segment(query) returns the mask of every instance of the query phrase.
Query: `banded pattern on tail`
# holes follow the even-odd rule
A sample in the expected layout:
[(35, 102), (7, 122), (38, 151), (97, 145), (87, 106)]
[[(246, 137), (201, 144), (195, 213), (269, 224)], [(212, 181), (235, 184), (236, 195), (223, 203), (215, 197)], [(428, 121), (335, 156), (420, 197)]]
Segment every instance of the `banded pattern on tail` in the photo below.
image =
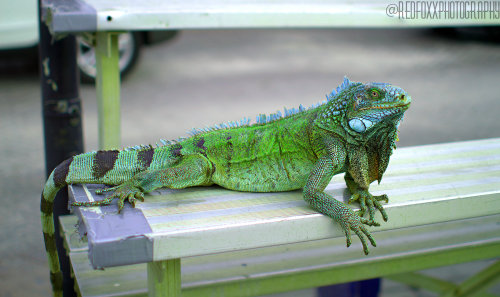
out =
[(168, 146), (155, 148), (147, 147), (135, 150), (125, 150), (121, 151), (115, 150), (91, 152), (74, 156), (64, 161), (53, 170), (46, 183), (41, 198), (41, 217), (42, 227), (45, 244), (50, 270), (50, 277), (53, 289), (54, 296), (62, 296), (63, 279), (56, 248), (54, 220), (53, 215), (53, 205), (56, 194), (63, 188), (69, 184), (78, 183), (96, 183), (112, 185), (118, 185), (131, 178), (137, 173), (144, 170), (152, 168), (159, 168), (171, 160), (175, 159), (172, 149)]

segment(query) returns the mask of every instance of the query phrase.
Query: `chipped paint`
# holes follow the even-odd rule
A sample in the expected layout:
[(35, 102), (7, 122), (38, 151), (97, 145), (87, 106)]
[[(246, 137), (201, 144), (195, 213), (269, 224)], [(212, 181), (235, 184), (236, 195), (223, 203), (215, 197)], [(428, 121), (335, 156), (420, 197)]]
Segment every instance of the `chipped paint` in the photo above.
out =
[(68, 101), (66, 100), (60, 100), (58, 101), (55, 109), (56, 109), (58, 113), (64, 114), (67, 113), (68, 107)]
[(50, 58), (46, 57), (42, 62), (42, 66), (44, 75), (48, 77), (50, 74), (50, 67), (49, 62), (50, 64)]
[(57, 91), (58, 90), (58, 86), (56, 82), (55, 81), (51, 79), (47, 79), (46, 82), (46, 83), (50, 85), (53, 91)]

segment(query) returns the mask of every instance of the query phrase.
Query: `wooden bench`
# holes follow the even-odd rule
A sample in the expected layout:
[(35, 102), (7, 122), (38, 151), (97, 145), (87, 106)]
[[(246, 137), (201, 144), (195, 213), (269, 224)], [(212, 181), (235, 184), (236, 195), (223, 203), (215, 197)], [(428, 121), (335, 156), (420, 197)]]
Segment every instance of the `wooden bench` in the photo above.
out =
[[(423, 269), (500, 256), (500, 139), (484, 140), (396, 149), (381, 185), (372, 185), (373, 194), (388, 193), (391, 202), (385, 206), (390, 219), (380, 227), (370, 228), (379, 247), (372, 247), (370, 256), (364, 256), (358, 238), (349, 249), (345, 247), (345, 238), (336, 223), (310, 209), (303, 200), (300, 191), (281, 193), (245, 193), (230, 191), (216, 187), (205, 187), (180, 190), (162, 190), (147, 196), (145, 202), (137, 204), (135, 210), (128, 205), (121, 215), (116, 214), (116, 205), (97, 208), (75, 208), (76, 216), (65, 217), (61, 219), (77, 286), (81, 296), (128, 296), (145, 295), (149, 288), (149, 296), (178, 296), (167, 294), (168, 290), (182, 285), (182, 296), (254, 296), (390, 275), (394, 279), (440, 292), (447, 290), (451, 294), (457, 290), (457, 286), (414, 274), (402, 274)], [(479, 283), (485, 285), (492, 284), (500, 276), (500, 261), (458, 288), (476, 291), (485, 286), (470, 286)], [(70, 187), (71, 201), (86, 201), (103, 197), (91, 195), (95, 186), (77, 186)], [(344, 201), (349, 197), (342, 177), (336, 176), (328, 187), (327, 192)], [(73, 227), (78, 220), (80, 233), (86, 233), (88, 242), (81, 242), (79, 233)], [(101, 268), (105, 270), (94, 270), (92, 266)]]

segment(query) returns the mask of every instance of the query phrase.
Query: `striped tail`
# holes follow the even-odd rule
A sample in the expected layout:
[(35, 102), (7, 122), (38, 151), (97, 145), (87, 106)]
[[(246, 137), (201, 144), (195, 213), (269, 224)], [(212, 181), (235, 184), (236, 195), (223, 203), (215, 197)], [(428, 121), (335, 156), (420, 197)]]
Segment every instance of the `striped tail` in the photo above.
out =
[(68, 159), (59, 165), (50, 175), (44, 188), (41, 199), (41, 220), (43, 233), (45, 244), (45, 248), (47, 253), (50, 270), (50, 278), (53, 291), (53, 295), (58, 297), (63, 295), (63, 278), (56, 246), (55, 229), (53, 217), (53, 204), (55, 196), (60, 189), (66, 186), (65, 177), (72, 159)]
[(171, 162), (177, 157), (176, 153), (179, 149), (175, 145), (171, 147), (167, 146), (155, 148), (149, 147), (141, 147), (136, 149), (99, 151), (82, 154), (72, 157), (63, 162), (55, 168), (49, 177), (44, 187), (41, 199), (41, 219), (44, 238), (50, 269), (50, 275), (54, 296), (62, 296), (62, 274), (56, 247), (55, 234), (55, 228), (53, 218), (53, 203), (57, 192), (69, 184), (80, 183), (91, 183), (113, 185), (118, 185), (130, 179), (138, 172), (148, 169), (155, 169)]

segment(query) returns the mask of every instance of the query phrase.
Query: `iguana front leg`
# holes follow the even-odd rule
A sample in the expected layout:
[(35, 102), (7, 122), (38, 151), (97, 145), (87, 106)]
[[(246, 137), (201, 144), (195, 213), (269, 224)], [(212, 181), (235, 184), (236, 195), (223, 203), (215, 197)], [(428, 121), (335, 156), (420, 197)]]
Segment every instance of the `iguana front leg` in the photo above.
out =
[(313, 169), (304, 188), (304, 199), (309, 203), (311, 207), (325, 215), (339, 222), (346, 236), (347, 247), (351, 246), (351, 230), (355, 232), (362, 242), (363, 248), (365, 254), (369, 254), (369, 248), (364, 236), (368, 238), (373, 247), (377, 245), (372, 236), (363, 224), (371, 224), (368, 220), (361, 217), (346, 205), (336, 200), (332, 197), (324, 192), (324, 190), (330, 181), (334, 174), (336, 174), (342, 166), (345, 159), (345, 154), (339, 148), (336, 155), (333, 151), (334, 159), (328, 155), (323, 156), (318, 160)]
[(352, 196), (349, 200), (349, 203), (356, 201), (358, 201), (360, 205), (360, 216), (363, 216), (368, 209), (370, 224), (377, 226), (381, 225), (374, 220), (376, 209), (380, 211), (384, 221), (388, 221), (388, 216), (380, 202), (381, 201), (388, 202), (388, 198), (387, 195), (374, 196), (369, 193), (368, 189), (371, 182), (379, 178), (379, 167), (377, 166), (380, 161), (370, 163), (369, 152), (363, 147), (349, 146), (349, 170), (346, 172), (345, 177), (346, 184)]
[(201, 185), (211, 185), (212, 164), (207, 158), (202, 155), (191, 155), (183, 157), (176, 165), (164, 169), (148, 170), (137, 173), (133, 178), (117, 186), (102, 190), (96, 191), (97, 195), (107, 192), (114, 192), (101, 201), (89, 202), (77, 202), (72, 204), (72, 206), (96, 206), (109, 205), (116, 197), (118, 200), (118, 213), (122, 210), (125, 201), (128, 200), (134, 207), (137, 200), (144, 201), (144, 194), (163, 187), (178, 189)]

